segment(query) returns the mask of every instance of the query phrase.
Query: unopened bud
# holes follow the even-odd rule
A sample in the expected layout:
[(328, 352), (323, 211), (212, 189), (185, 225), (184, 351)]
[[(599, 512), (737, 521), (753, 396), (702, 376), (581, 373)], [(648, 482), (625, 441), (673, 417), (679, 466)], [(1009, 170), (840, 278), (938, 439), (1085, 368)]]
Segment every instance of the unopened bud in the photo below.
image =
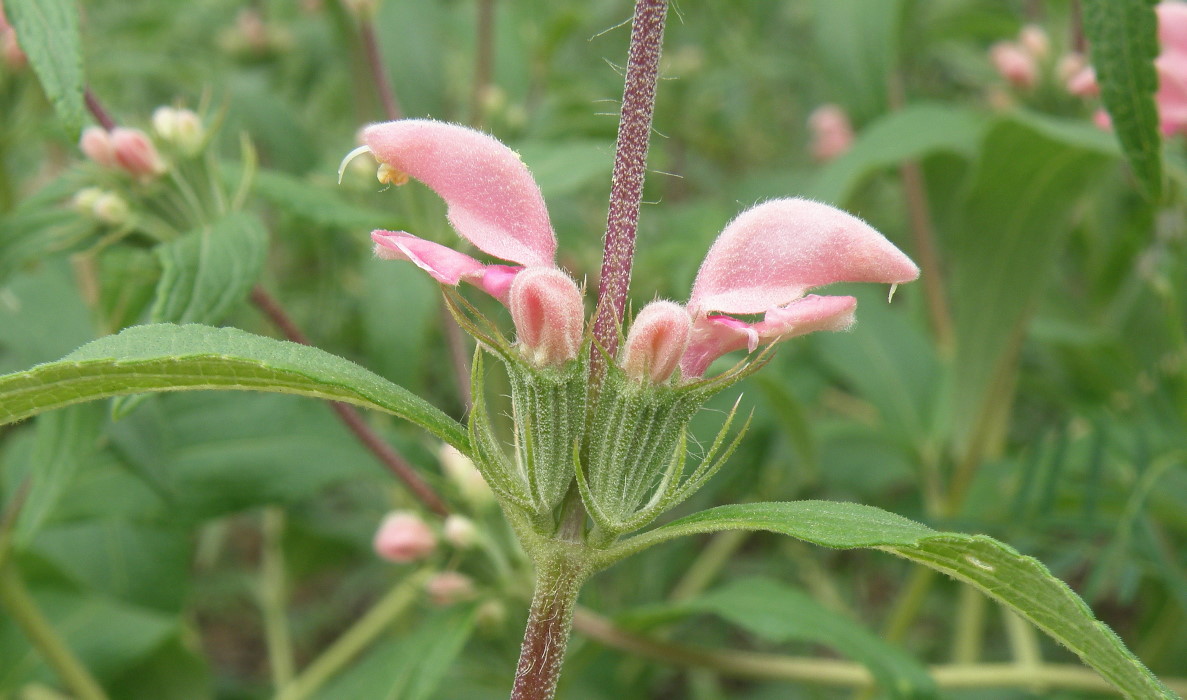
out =
[(519, 344), (530, 362), (538, 366), (559, 366), (576, 358), (580, 350), (584, 327), (584, 308), (581, 291), (573, 280), (558, 268), (544, 267), (531, 267), (517, 274), (511, 286), (508, 305), (517, 333)]
[(142, 179), (152, 178), (164, 172), (166, 168), (165, 163), (148, 135), (139, 129), (115, 128), (110, 135), (117, 163), (130, 174)]
[(478, 608), (476, 612), (476, 621), (479, 626), (485, 629), (490, 630), (499, 629), (506, 622), (508, 614), (507, 609), (505, 604), (498, 600), (491, 599), (482, 603)]
[(128, 219), (130, 211), (129, 205), (122, 197), (112, 192), (105, 192), (95, 200), (93, 207), (93, 215), (101, 222), (112, 225), (124, 224)]
[(1100, 89), (1096, 78), (1094, 69), (1090, 66), (1086, 66), (1066, 81), (1066, 89), (1071, 94), (1080, 97), (1094, 97), (1099, 95)]
[(998, 73), (1008, 82), (1016, 87), (1026, 89), (1032, 88), (1036, 84), (1038, 77), (1037, 65), (1033, 56), (1024, 50), (1019, 45), (1009, 42), (999, 42), (991, 47), (990, 54), (990, 59)]
[(684, 306), (670, 301), (655, 301), (644, 307), (639, 313), (632, 324), (620, 358), (620, 363), (627, 376), (637, 381), (649, 380), (652, 384), (663, 382), (674, 372), (687, 348), (692, 324), (692, 320)]
[(164, 106), (156, 109), (153, 114), (152, 120), (154, 131), (163, 141), (172, 145), (186, 156), (193, 156), (200, 152), (205, 142), (205, 129), (199, 116), (191, 110)]
[(426, 582), (425, 587), (426, 592), (433, 603), (440, 606), (447, 606), (472, 599), (476, 593), (474, 582), (469, 576), (453, 571), (446, 571), (434, 575)]
[(454, 484), (465, 500), (478, 510), (493, 502), (493, 493), (482, 475), (471, 460), (451, 445), (443, 444), (439, 454), (439, 459), (446, 475)]
[(1045, 60), (1050, 52), (1050, 40), (1045, 30), (1037, 24), (1026, 24), (1019, 33), (1019, 45), (1034, 58), (1039, 61)]
[(421, 559), (432, 553), (436, 547), (436, 536), (431, 528), (415, 513), (408, 511), (395, 511), (386, 516), (377, 530), (373, 540), (374, 551), (382, 558), (397, 563), (406, 563)]
[(451, 515), (446, 518), (443, 528), (444, 539), (457, 549), (468, 549), (476, 543), (478, 538), (478, 531), (474, 522), (464, 516), (456, 515)]
[(113, 169), (119, 167), (110, 133), (104, 128), (97, 126), (90, 126), (83, 130), (79, 143), (80, 150), (92, 161), (103, 167)]
[(825, 162), (835, 159), (849, 150), (854, 142), (854, 133), (847, 113), (836, 104), (825, 104), (815, 109), (808, 117), (808, 126), (812, 136), (811, 152), (816, 161)]

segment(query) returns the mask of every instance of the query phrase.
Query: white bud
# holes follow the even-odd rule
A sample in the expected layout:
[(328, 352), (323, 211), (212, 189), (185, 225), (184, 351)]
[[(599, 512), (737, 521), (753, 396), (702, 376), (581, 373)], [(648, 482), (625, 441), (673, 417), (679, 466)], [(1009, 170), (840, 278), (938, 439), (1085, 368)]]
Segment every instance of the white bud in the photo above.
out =
[(485, 507), (493, 501), (493, 495), (488, 484), (470, 459), (449, 445), (443, 445), (439, 453), (439, 458), (446, 476), (453, 482), (465, 500), (477, 509)]
[(477, 528), (473, 521), (463, 516), (457, 515), (451, 515), (446, 518), (443, 528), (444, 537), (450, 544), (459, 549), (467, 549), (471, 547), (477, 542), (478, 534)]

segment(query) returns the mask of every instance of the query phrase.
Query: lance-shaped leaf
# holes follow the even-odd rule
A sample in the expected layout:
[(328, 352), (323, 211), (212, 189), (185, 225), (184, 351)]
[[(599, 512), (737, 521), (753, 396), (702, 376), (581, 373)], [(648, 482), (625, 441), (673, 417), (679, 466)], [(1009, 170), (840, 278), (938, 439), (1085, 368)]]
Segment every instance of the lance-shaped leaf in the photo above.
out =
[(1129, 698), (1173, 698), (1177, 697), (1146, 668), (1111, 629), (1096, 619), (1083, 600), (1039, 561), (987, 536), (939, 532), (897, 515), (859, 504), (816, 501), (721, 506), (697, 513), (625, 541), (605, 553), (605, 565), (661, 542), (685, 535), (738, 529), (770, 531), (832, 548), (877, 548), (933, 568), (975, 587), (1010, 608), (1080, 656), (1083, 660)]
[(49, 410), (96, 399), (146, 392), (212, 389), (251, 390), (302, 395), (345, 402), (390, 413), (414, 423), (468, 455), (470, 442), (463, 426), (419, 397), (349, 361), (316, 348), (258, 336), (235, 329), (192, 325), (159, 324), (135, 327), (89, 343), (59, 361), (43, 364), (22, 372), (0, 376), (0, 424), (13, 422)]

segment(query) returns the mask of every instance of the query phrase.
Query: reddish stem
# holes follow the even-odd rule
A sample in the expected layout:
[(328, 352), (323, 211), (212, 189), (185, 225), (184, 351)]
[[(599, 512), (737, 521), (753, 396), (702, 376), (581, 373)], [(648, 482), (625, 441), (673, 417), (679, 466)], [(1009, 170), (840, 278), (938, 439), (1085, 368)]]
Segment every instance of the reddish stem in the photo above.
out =
[(574, 611), (582, 584), (587, 575), (579, 565), (561, 558), (541, 563), (537, 571), (536, 587), (530, 610), (510, 700), (553, 700), (571, 630)]
[[(594, 338), (611, 358), (615, 356), (629, 287), (646, 166), (667, 6), (666, 0), (637, 0), (634, 14), (614, 166), (600, 279), (597, 314), (594, 326)], [(596, 376), (600, 374), (604, 359), (595, 347), (592, 357)]]
[(477, 128), (482, 128), (486, 111), (485, 104), (492, 80), (494, 56), (494, 0), (478, 0), (478, 9), (474, 77), (471, 96), (471, 125)]
[(105, 130), (110, 131), (116, 127), (116, 124), (103, 107), (89, 87), (84, 90), (84, 100), (88, 110), (94, 116), (96, 120)]
[(360, 33), (364, 51), (371, 75), (381, 102), (385, 116), (388, 120), (396, 120), (402, 118), (402, 111), (394, 91), (384, 63), (372, 21), (368, 18), (360, 21)]

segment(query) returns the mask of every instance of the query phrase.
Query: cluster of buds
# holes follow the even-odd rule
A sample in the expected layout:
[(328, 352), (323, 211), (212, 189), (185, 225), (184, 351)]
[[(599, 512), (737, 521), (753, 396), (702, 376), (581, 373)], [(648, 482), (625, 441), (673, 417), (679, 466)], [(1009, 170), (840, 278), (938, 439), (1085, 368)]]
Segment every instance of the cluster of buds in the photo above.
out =
[(128, 222), (130, 211), (128, 203), (117, 193), (94, 187), (88, 187), (77, 192), (71, 202), (73, 208), (80, 213), (107, 225), (118, 226)]
[(153, 130), (163, 144), (167, 145), (186, 157), (192, 157), (201, 152), (206, 142), (206, 132), (200, 117), (191, 110), (163, 106), (156, 109), (152, 116)]
[(1045, 31), (1037, 25), (1028, 24), (1021, 29), (1016, 41), (1002, 41), (994, 44), (989, 51), (990, 60), (997, 72), (1013, 87), (1024, 90), (1034, 89), (1039, 82), (1042, 67), (1051, 55), (1050, 41)]
[[(371, 126), (363, 132), (364, 146), (347, 157), (369, 150), (380, 163), (381, 178), (393, 184), (414, 177), (444, 198), (452, 227), (481, 251), (504, 262), (488, 264), (446, 246), (400, 231), (374, 231), (372, 237), (379, 258), (410, 261), (442, 284), (454, 315), (488, 352), (503, 362), (510, 382), (515, 451), (509, 456), (491, 426), (482, 394), (484, 375), (482, 355), (475, 357), (470, 431), (475, 463), (501, 504), (522, 514), (539, 532), (552, 534), (565, 517), (567, 505), (578, 494), (594, 524), (591, 539), (606, 541), (642, 526), (693, 493), (725, 462), (737, 440), (725, 440), (733, 413), (699, 466), (684, 474), (686, 429), (693, 415), (713, 395), (764, 364), (761, 359), (706, 378), (714, 360), (736, 350), (758, 351), (759, 347), (815, 331), (845, 329), (853, 322), (854, 297), (810, 295), (808, 290), (836, 282), (903, 283), (917, 278), (919, 269), (892, 244), (861, 220), (826, 205), (801, 199), (775, 199), (744, 212), (726, 227), (709, 251), (693, 285), (688, 304), (657, 300), (639, 310), (615, 359), (593, 340), (581, 287), (556, 264), (556, 240), (539, 187), (518, 155), (494, 138), (462, 126), (422, 120), (406, 120)], [(516, 332), (513, 342), (453, 288), (464, 282), (477, 287), (507, 307)], [(594, 352), (608, 360), (595, 378)]]
[(117, 127), (110, 131), (98, 126), (91, 126), (84, 130), (80, 139), (79, 146), (83, 153), (92, 161), (106, 169), (122, 171), (142, 181), (154, 179), (165, 172), (167, 168), (166, 163), (148, 135), (139, 129)]
[(835, 104), (824, 104), (812, 111), (807, 120), (807, 124), (811, 137), (811, 154), (819, 162), (830, 161), (842, 155), (851, 148), (854, 140), (854, 132), (848, 115), (843, 108)]
[(0, 2), (0, 56), (7, 67), (13, 70), (23, 69), (27, 63), (27, 57), (19, 45), (14, 28), (8, 23), (2, 2)]
[[(1155, 96), (1160, 122), (1160, 127), (1164, 135), (1187, 134), (1187, 2), (1160, 2), (1155, 8), (1158, 19), (1158, 34), (1161, 51), (1154, 63), (1159, 77), (1159, 88)], [(1068, 76), (1067, 89), (1073, 94), (1084, 97), (1094, 97), (1100, 93), (1093, 68), (1082, 65), (1079, 70)], [(1094, 119), (1101, 128), (1110, 128), (1110, 123), (1107, 114), (1099, 110)]]

